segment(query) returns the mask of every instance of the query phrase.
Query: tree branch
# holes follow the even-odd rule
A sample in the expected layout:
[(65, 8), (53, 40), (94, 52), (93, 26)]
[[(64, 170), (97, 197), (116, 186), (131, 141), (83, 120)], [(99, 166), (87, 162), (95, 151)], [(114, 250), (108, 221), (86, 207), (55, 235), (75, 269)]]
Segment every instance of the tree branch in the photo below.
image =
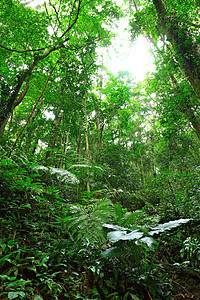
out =
[(79, 0), (77, 11), (76, 16), (72, 24), (70, 25), (69, 26), (63, 33), (60, 38), (61, 40), (66, 34), (66, 33), (70, 31), (70, 30), (75, 24), (77, 22), (80, 10), (81, 6), (80, 8), (81, 4), (81, 1), (83, 0)]
[(11, 49), (7, 47), (2, 45), (1, 43), (0, 46), (0, 47), (4, 49), (12, 52), (23, 53), (31, 52), (35, 52), (43, 50), (44, 50), (48, 47), (46, 47), (35, 49), (31, 49), (23, 50)]
[[(22, 50), (12, 49), (5, 46), (1, 44), (0, 43), (0, 47), (8, 51), (20, 53), (35, 52), (36, 52), (47, 49), (47, 47), (44, 47), (36, 49), (32, 49)], [(66, 33), (70, 31), (71, 29), (75, 24), (77, 22), (81, 7), (80, 8), (82, 0), (79, 0), (76, 16), (73, 22), (63, 33), (60, 38), (60, 41), (66, 34)], [(61, 47), (59, 43), (59, 46), (55, 47), (56, 46), (52, 47), (49, 51), (51, 52), (60, 48)], [(54, 6), (54, 5), (51, 4), (51, 1), (50, 3), (54, 9), (56, 13), (57, 18), (60, 25), (60, 22), (58, 18), (57, 11)], [(46, 2), (44, 2), (45, 7), (48, 15), (47, 7), (46, 6)], [(65, 43), (68, 39), (69, 41), (69, 37), (64, 40)]]
[(48, 9), (47, 8), (46, 1), (44, 1), (44, 4), (47, 16), (49, 17)]
[[(16, 79), (15, 84), (12, 88), (12, 92), (10, 96), (6, 99), (7, 104), (6, 111), (4, 111), (4, 115), (3, 113), (0, 120), (0, 129), (3, 124), (5, 120), (8, 116), (12, 110), (13, 105), (17, 98), (19, 92), (22, 86), (22, 85), (26, 79), (28, 77), (31, 75), (33, 70), (38, 64), (41, 61), (51, 54), (53, 52), (63, 47), (64, 47), (64, 43), (69, 40), (69, 36), (64, 39), (64, 41), (62, 41), (62, 39), (71, 29), (74, 26), (78, 19), (81, 7), (82, 0), (78, 0), (78, 7), (77, 9), (75, 18), (71, 25), (68, 26), (68, 27), (63, 33), (59, 39), (60, 39), (60, 43), (56, 46), (51, 47), (49, 50), (46, 50), (44, 54), (35, 56), (33, 61), (29, 68), (28, 69), (23, 71), (16, 76)], [(11, 49), (4, 46), (0, 44), (0, 48), (1, 47), (9, 51), (20, 53), (35, 52), (47, 49), (47, 48), (48, 47), (29, 50), (22, 50), (22, 51), (15, 49)], [(70, 15), (72, 15), (74, 8), (73, 9)], [(75, 0), (76, 3), (77, 0)]]
[(58, 20), (59, 26), (61, 26), (61, 23), (59, 19), (59, 15), (55, 7), (51, 2), (51, 0), (49, 0), (50, 5), (52, 6), (54, 11), (55, 11), (57, 22)]
[(14, 103), (13, 105), (13, 109), (20, 104), (23, 99), (25, 96), (28, 90), (29, 86), (29, 78), (28, 81), (22, 93)]

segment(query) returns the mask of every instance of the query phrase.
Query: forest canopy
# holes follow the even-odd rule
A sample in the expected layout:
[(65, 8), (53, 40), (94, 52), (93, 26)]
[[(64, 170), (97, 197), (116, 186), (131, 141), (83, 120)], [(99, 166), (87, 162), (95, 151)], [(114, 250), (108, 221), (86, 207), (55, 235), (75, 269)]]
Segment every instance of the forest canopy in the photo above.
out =
[[(0, 299), (112, 299), (199, 299), (200, 255), (199, 221), (200, 213), (200, 94), (199, 1), (144, 0), (122, 1), (92, 0), (48, 0), (33, 8), (27, 0), (0, 0)], [(135, 41), (142, 36), (147, 40), (155, 60), (155, 70), (147, 74), (144, 80), (138, 83), (130, 72), (119, 70), (118, 75), (110, 72), (103, 55), (99, 55), (99, 48), (107, 49), (116, 37), (119, 24), (128, 19), (129, 40)]]

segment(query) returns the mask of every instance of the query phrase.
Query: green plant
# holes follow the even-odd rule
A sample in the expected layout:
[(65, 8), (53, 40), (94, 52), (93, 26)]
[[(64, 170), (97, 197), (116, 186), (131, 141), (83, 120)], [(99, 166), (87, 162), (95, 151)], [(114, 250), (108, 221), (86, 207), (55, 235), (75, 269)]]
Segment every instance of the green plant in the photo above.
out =
[(198, 268), (200, 263), (200, 240), (199, 242), (198, 238), (192, 237), (188, 237), (183, 243), (183, 247), (180, 252), (182, 257), (187, 259), (188, 260), (183, 263), (189, 262), (188, 263), (191, 267)]
[(59, 168), (47, 167), (43, 166), (39, 165), (41, 166), (35, 166), (34, 169), (43, 171), (45, 173), (50, 173), (48, 174), (53, 175), (55, 174), (58, 180), (60, 180), (62, 182), (67, 183), (78, 184), (79, 182), (75, 175), (68, 171), (64, 169)]
[(100, 243), (105, 240), (105, 235), (103, 230), (102, 225), (113, 218), (115, 214), (113, 204), (107, 199), (101, 199), (97, 200), (88, 200), (87, 203), (81, 204), (76, 203), (74, 204), (67, 204), (63, 209), (63, 217), (58, 217), (59, 221), (64, 223), (64, 227), (66, 231), (70, 233), (76, 241), (80, 241), (79, 240), (90, 243)]
[(152, 238), (153, 235), (157, 235), (181, 225), (182, 224), (186, 223), (191, 219), (179, 219), (181, 220), (172, 221), (162, 224), (158, 224), (157, 226), (148, 228), (140, 227), (135, 230), (133, 230), (116, 225), (108, 224), (103, 225), (106, 229), (113, 230), (109, 232), (107, 236), (111, 244), (115, 244), (116, 246), (108, 248), (107, 250), (103, 251), (101, 255), (105, 258), (109, 258), (116, 257), (120, 262), (123, 267), (131, 273), (136, 283), (141, 285), (145, 287), (147, 291), (152, 295), (154, 299), (158, 299), (158, 295), (167, 297), (169, 294), (166, 289), (168, 285), (166, 279), (161, 286), (159, 277), (163, 277), (162, 265), (156, 261), (156, 256), (159, 249), (159, 242)]

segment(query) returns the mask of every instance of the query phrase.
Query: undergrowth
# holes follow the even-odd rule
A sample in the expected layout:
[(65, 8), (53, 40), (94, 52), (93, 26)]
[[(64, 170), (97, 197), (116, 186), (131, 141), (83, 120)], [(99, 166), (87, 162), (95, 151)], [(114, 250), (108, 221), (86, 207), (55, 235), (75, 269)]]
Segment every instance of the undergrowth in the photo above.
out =
[(8, 159), (3, 156), (1, 160), (0, 177), (0, 236), (0, 299), (32, 299), (36, 300), (47, 299), (155, 299), (174, 299), (174, 291), (177, 287), (171, 272), (188, 272), (192, 270), (198, 280), (200, 275), (198, 270), (200, 259), (199, 246), (200, 242), (197, 232), (200, 226), (198, 222), (194, 220), (180, 218), (176, 220), (159, 224), (160, 217), (154, 206), (149, 205), (149, 200), (143, 208), (133, 211), (128, 210), (116, 202), (111, 201), (110, 191), (104, 192), (103, 198), (97, 199), (93, 196), (99, 192), (82, 193), (81, 197), (74, 199), (65, 199), (62, 192), (63, 186), (74, 194), (78, 180), (75, 175), (65, 170), (38, 166), (26, 160), (19, 160)]

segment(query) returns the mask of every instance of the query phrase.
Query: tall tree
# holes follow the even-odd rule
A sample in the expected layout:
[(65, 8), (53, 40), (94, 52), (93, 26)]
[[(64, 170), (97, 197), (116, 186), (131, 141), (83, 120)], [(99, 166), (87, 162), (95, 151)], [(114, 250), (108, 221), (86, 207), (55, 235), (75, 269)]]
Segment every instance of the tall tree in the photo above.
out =
[(53, 3), (51, 0), (37, 11), (20, 3), (16, 0), (3, 1), (0, 3), (1, 31), (0, 56), (1, 62), (0, 87), (0, 134), (2, 135), (7, 121), (11, 112), (24, 99), (29, 87), (29, 83), (37, 72), (46, 72), (46, 65), (49, 58), (55, 61), (58, 57), (62, 49), (66, 49), (69, 53), (78, 49), (85, 48), (90, 44), (94, 44), (104, 39), (108, 41), (110, 35), (109, 31), (102, 25), (105, 21), (106, 25), (112, 22), (112, 17), (119, 17), (118, 7), (114, 3), (101, 0), (97, 0), (90, 2), (83, 0), (79, 0), (63, 2), (57, 0)]
[[(200, 99), (200, 64), (199, 41), (199, 20), (197, 11), (197, 7), (193, 1), (184, 0), (183, 3), (177, 4), (179, 3), (174, 4), (171, 0), (164, 4), (163, 0), (153, 0), (154, 5), (162, 28), (173, 48), (176, 54), (180, 68), (181, 68), (194, 91)], [(185, 17), (183, 17), (183, 12), (184, 10)], [(194, 30), (195, 26), (198, 30)], [(189, 14), (187, 11), (189, 7)]]
[[(142, 5), (134, 1), (134, 8), (135, 12), (131, 20), (132, 33), (133, 37), (139, 34), (145, 34), (154, 47), (154, 52), (156, 59), (157, 68), (156, 77), (157, 77), (154, 92), (157, 91), (157, 99), (162, 98), (163, 104), (165, 98), (165, 106), (169, 105), (170, 107), (174, 106), (174, 116), (177, 111), (177, 116), (181, 116), (187, 119), (188, 123), (194, 130), (200, 139), (200, 120), (199, 116), (200, 94), (199, 95), (200, 87), (199, 83), (200, 75), (200, 56), (198, 51), (199, 37), (199, 25), (198, 8), (195, 1), (184, 1), (180, 3), (175, 3), (171, 1), (154, 0), (149, 2), (145, 1)], [(157, 85), (162, 86), (158, 93)]]

